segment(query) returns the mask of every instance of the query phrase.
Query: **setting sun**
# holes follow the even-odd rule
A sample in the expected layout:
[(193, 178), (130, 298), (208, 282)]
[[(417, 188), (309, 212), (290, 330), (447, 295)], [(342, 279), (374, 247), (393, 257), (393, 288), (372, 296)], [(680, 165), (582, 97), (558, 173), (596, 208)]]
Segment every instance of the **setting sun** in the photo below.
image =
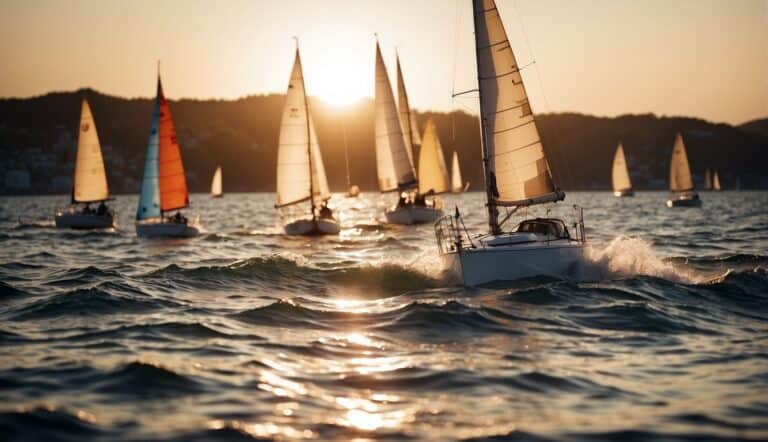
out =
[(318, 98), (330, 105), (340, 107), (349, 105), (366, 96), (372, 96), (372, 74), (370, 66), (355, 61), (371, 57), (370, 51), (361, 51), (357, 48), (343, 47), (335, 47), (316, 53), (302, 51), (308, 94)]

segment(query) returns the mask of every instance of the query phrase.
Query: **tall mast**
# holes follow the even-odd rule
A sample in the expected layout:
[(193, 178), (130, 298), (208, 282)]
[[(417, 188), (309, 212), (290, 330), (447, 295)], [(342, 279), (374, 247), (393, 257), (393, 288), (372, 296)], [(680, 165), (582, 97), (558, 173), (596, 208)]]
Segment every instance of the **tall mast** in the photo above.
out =
[[(307, 150), (309, 161), (309, 175), (310, 197), (311, 212), (312, 220), (315, 221), (315, 204), (314, 199), (312, 158), (311, 141), (310, 118), (308, 102), (303, 73), (303, 66), (300, 67), (301, 73), (301, 79), (306, 119), (307, 139)], [(301, 63), (300, 59), (298, 37), (294, 37), (296, 44), (296, 52), (299, 63)]]
[(351, 186), (351, 178), (349, 164), (348, 146), (347, 137), (346, 126), (344, 118), (342, 118), (342, 124), (343, 138), (345, 153), (346, 174), (347, 182), (347, 188), (349, 189)]
[(481, 87), (479, 50), (480, 50), (477, 34), (479, 26), (480, 14), (484, 13), (483, 7), (480, 0), (473, 0), (473, 20), (475, 40), (477, 76), (480, 107), (480, 121), (481, 143), (484, 172), (488, 216), (489, 234), (500, 234), (500, 227), (498, 223), (498, 212), (493, 195), (493, 187), (488, 154), (486, 147), (487, 142), (486, 125), (483, 115), (484, 104), (482, 87)]

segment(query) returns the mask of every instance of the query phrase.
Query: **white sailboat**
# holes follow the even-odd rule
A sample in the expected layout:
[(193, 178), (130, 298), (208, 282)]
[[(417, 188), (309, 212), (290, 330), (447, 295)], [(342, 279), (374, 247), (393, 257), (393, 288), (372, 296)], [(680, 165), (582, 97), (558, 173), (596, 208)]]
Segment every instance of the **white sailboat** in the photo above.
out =
[(622, 144), (619, 143), (614, 156), (612, 166), (612, 182), (613, 192), (616, 197), (627, 197), (634, 196), (634, 191), (632, 187), (627, 164)]
[(464, 183), (462, 178), (459, 161), (458, 153), (454, 151), (452, 162), (451, 189), (451, 193), (462, 193), (467, 191), (469, 187), (469, 182)]
[[(103, 158), (94, 119), (88, 101), (82, 100), (74, 178), (70, 206), (66, 209), (57, 209), (55, 215), (55, 226), (62, 228), (91, 229), (96, 228), (108, 228), (114, 226), (114, 212), (106, 206), (105, 202), (109, 199), (109, 194)], [(100, 203), (97, 208), (91, 209), (90, 204)]]
[(377, 164), (377, 171), (379, 188), (382, 193), (399, 192), (398, 204), (384, 211), (387, 222), (395, 224), (412, 224), (416, 223), (411, 209), (412, 205), (408, 200), (408, 193), (414, 190), (418, 185), (412, 159), (412, 154), (406, 146), (405, 138), (402, 131), (400, 118), (385, 65), (381, 53), (379, 45), (377, 40), (376, 45), (375, 78), (375, 141)]
[(712, 175), (711, 171), (708, 167), (705, 171), (705, 190), (710, 191), (708, 190), (712, 190), (713, 186), (712, 179)]
[(685, 147), (682, 136), (678, 133), (674, 142), (673, 151), (670, 167), (670, 192), (676, 192), (675, 197), (668, 199), (666, 203), (668, 207), (696, 207), (701, 206), (702, 202), (698, 194), (695, 190)]
[(215, 198), (223, 196), (222, 181), (222, 170), (221, 166), (217, 166), (212, 179), (211, 188), (211, 196)]
[(714, 171), (713, 182), (713, 190), (716, 191), (720, 191), (721, 189), (720, 181), (718, 171), (716, 170)]
[(277, 168), (277, 202), (275, 206), (279, 211), (285, 233), (291, 235), (336, 234), (340, 231), (340, 224), (327, 204), (331, 196), (323, 163), (307, 99), (298, 46), (287, 92), (280, 128)]
[[(473, 0), (474, 29), (476, 54), (487, 211), (489, 230), (487, 234), (472, 239), (463, 227), (463, 222), (457, 207), (455, 215), (441, 218), (435, 225), (436, 234), (440, 256), (444, 267), (452, 276), (469, 286), (541, 275), (563, 278), (576, 269), (583, 258), (585, 243), (582, 210), (577, 208), (576, 236), (571, 236), (564, 222), (554, 218), (539, 218), (525, 219), (509, 231), (503, 226), (517, 210), (535, 205), (564, 200), (565, 194), (554, 185), (520, 72), (494, 0)], [(499, 208), (507, 210), (502, 218), (499, 213)]]
[(438, 217), (443, 216), (442, 201), (438, 196), (450, 190), (447, 167), (445, 161), (443, 152), (434, 121), (430, 118), (426, 124), (419, 155), (419, 173), (418, 194), (414, 197), (411, 210), (415, 223), (434, 222)]
[[(190, 221), (180, 212), (189, 205), (189, 196), (181, 154), (169, 105), (164, 95), (159, 74), (158, 76), (156, 97), (154, 105), (145, 167), (136, 219), (136, 234), (142, 237), (194, 237), (202, 230), (198, 220)], [(174, 215), (168, 216), (167, 211), (177, 211)]]

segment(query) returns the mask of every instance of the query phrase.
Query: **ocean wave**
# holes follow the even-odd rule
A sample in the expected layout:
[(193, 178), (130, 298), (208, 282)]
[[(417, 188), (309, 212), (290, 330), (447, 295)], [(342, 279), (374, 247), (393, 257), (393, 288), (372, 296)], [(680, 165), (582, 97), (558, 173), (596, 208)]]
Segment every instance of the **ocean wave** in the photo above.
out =
[(112, 371), (100, 375), (100, 379), (91, 379), (92, 390), (97, 392), (106, 393), (110, 395), (137, 396), (144, 398), (165, 398), (200, 393), (204, 391), (203, 384), (189, 375), (180, 374), (170, 368), (161, 365), (143, 361), (135, 361), (119, 367)]
[(24, 407), (14, 411), (8, 411), (0, 413), (0, 434), (8, 440), (38, 440), (61, 441), (78, 441), (88, 438), (106, 437), (107, 432), (97, 425), (93, 416), (81, 410), (74, 410), (66, 408), (61, 408), (51, 405), (41, 405), (34, 407)]

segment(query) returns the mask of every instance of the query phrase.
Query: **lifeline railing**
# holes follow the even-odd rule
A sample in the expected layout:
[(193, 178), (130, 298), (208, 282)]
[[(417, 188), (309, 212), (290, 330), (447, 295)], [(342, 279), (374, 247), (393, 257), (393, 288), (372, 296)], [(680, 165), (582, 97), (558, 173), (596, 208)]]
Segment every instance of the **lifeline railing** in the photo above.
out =
[(447, 215), (437, 220), (434, 225), (437, 244), (440, 254), (453, 253), (457, 252), (463, 249), (475, 247), (461, 219), (461, 216)]

